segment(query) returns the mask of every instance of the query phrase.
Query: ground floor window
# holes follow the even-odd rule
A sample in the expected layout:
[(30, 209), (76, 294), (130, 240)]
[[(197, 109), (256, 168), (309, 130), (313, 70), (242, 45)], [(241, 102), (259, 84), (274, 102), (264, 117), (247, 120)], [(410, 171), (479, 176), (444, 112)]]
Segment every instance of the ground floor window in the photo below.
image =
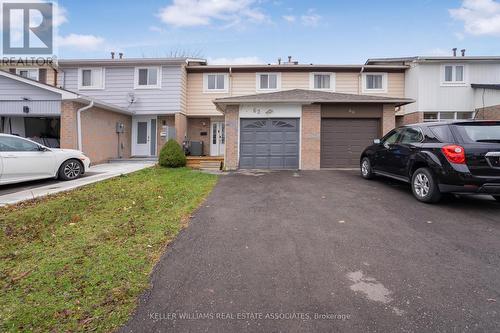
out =
[(424, 121), (427, 122), (439, 121), (458, 120), (466, 120), (473, 119), (474, 117), (474, 112), (447, 112), (441, 111), (443, 112), (424, 112)]

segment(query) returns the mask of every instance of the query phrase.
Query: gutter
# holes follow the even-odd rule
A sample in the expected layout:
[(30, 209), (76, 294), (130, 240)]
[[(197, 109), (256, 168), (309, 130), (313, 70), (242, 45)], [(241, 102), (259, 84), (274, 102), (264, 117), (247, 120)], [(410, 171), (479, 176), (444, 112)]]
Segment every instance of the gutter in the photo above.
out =
[(89, 104), (77, 110), (77, 146), (79, 151), (82, 151), (82, 137), (81, 118), (81, 113), (93, 107), (94, 106), (94, 102), (92, 99)]

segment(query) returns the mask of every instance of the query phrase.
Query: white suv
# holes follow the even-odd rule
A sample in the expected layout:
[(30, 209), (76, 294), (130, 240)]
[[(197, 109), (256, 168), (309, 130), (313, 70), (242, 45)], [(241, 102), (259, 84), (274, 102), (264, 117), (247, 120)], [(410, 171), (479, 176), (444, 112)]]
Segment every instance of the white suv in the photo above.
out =
[(81, 176), (90, 167), (90, 160), (81, 151), (69, 149), (61, 149), (49, 148), (27, 139), (12, 135), (4, 134), (0, 134), (0, 184), (8, 184), (46, 178), (58, 178), (64, 180), (72, 180)]

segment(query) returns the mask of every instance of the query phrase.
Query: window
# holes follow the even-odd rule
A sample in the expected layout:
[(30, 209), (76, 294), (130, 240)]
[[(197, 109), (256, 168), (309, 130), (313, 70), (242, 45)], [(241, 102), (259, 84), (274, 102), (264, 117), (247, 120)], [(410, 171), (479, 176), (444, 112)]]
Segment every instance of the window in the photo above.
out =
[(139, 68), (136, 68), (135, 75), (135, 89), (139, 89), (160, 88), (161, 71), (159, 67), (143, 67)]
[(20, 76), (34, 80), (39, 80), (39, 70), (35, 68), (19, 68), (17, 69), (16, 70), (16, 74), (20, 75)]
[(381, 140), (384, 145), (388, 145), (396, 143), (400, 133), (400, 130), (397, 129), (390, 132)]
[(366, 92), (379, 92), (383, 93), (387, 92), (387, 73), (364, 73), (363, 76), (363, 91)]
[(464, 141), (468, 143), (478, 142), (491, 143), (500, 143), (500, 122), (491, 122), (489, 123), (470, 124), (465, 124), (453, 125), (454, 128), (457, 129)]
[(465, 83), (465, 65), (460, 65), (449, 64), (442, 66), (442, 78), (441, 85), (448, 86), (452, 86), (456, 85), (463, 86)]
[(427, 122), (438, 121), (459, 120), (467, 120), (474, 119), (474, 112), (424, 112), (424, 121)]
[(104, 89), (104, 72), (103, 68), (79, 68), (79, 84), (78, 89)]
[(404, 128), (402, 132), (400, 142), (403, 144), (407, 144), (418, 143), (422, 141), (423, 139), (423, 135), (420, 129), (416, 128)]
[(448, 125), (441, 125), (439, 126), (431, 126), (430, 129), (431, 131), (441, 142), (446, 143), (450, 143), (455, 142), (455, 140), (451, 131)]
[(281, 78), (279, 73), (258, 73), (257, 76), (257, 90), (278, 90), (280, 89), (281, 81), (280, 83)]
[(335, 90), (335, 77), (334, 73), (311, 73), (310, 76), (310, 87), (311, 89), (322, 90), (328, 90), (332, 91)]
[(204, 74), (204, 91), (207, 92), (227, 92), (228, 90), (228, 74), (224, 73), (206, 73), (208, 74)]
[(0, 137), (0, 152), (21, 152), (38, 151), (40, 146), (32, 142), (20, 138), (10, 137)]

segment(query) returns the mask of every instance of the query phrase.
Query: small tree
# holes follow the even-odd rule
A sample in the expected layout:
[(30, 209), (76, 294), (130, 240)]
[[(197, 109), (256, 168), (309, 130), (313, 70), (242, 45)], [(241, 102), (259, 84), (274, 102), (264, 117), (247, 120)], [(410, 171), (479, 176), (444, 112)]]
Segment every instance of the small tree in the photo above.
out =
[(160, 166), (165, 167), (175, 168), (182, 167), (186, 166), (186, 157), (181, 146), (173, 139), (170, 139), (162, 148), (160, 152), (159, 158), (159, 162)]

